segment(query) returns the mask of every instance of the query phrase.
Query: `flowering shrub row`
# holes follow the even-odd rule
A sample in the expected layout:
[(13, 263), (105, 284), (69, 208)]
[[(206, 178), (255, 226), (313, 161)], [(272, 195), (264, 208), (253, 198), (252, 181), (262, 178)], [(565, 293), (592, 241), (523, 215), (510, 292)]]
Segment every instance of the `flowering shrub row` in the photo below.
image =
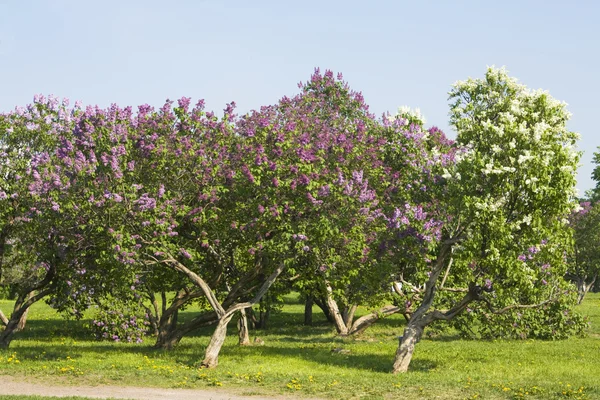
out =
[[(78, 315), (91, 304), (109, 304), (112, 296), (153, 301), (155, 293), (176, 293), (160, 307), (153, 307), (158, 347), (171, 347), (197, 326), (218, 322), (204, 362), (216, 366), (213, 350), (218, 354), (225, 327), (234, 313), (257, 303), (282, 273), (290, 276), (298, 289), (326, 296), (335, 314), (333, 302), (374, 305), (394, 300), (411, 316), (406, 338), (436, 320), (451, 320), (475, 301), (494, 309), (551, 301), (566, 290), (563, 254), (568, 236), (563, 220), (573, 207), (574, 170), (579, 158), (573, 147), (577, 136), (565, 129), (566, 109), (544, 92), (530, 92), (501, 70), (489, 69), (484, 79), (457, 83), (452, 92), (451, 121), (459, 133), (456, 143), (435, 127), (426, 128), (421, 114), (402, 107), (396, 115), (372, 116), (361, 94), (351, 90), (338, 74), (316, 71), (308, 82), (300, 84), (300, 94), (238, 117), (234, 102), (226, 106), (221, 117), (185, 97), (156, 109), (148, 105), (102, 109), (38, 96), (31, 105), (0, 116), (0, 238), (2, 257), (10, 257), (31, 272), (21, 279), (23, 306), (48, 294), (56, 308)], [(146, 324), (139, 319), (141, 310), (103, 310), (93, 325), (100, 336), (118, 340), (139, 340)], [(207, 313), (178, 325), (177, 313), (193, 301), (202, 301)], [(399, 288), (391, 299), (389, 286)]]

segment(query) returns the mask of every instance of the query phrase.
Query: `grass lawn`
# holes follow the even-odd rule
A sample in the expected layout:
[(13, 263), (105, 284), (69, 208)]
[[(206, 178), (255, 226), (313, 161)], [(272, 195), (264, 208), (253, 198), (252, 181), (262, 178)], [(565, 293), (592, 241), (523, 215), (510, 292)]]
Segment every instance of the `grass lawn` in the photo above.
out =
[[(555, 399), (570, 398), (600, 399), (600, 294), (589, 294), (579, 311), (591, 318), (588, 337), (561, 341), (513, 340), (482, 341), (462, 340), (449, 335), (422, 340), (418, 345), (408, 374), (394, 376), (389, 372), (397, 345), (397, 336), (402, 333), (403, 317), (394, 316), (380, 322), (355, 339), (335, 338), (334, 331), (315, 306), (313, 327), (302, 326), (304, 306), (298, 303), (295, 297), (289, 296), (283, 311), (272, 315), (269, 330), (251, 332), (252, 337), (259, 336), (265, 343), (261, 346), (238, 347), (235, 323), (230, 324), (230, 335), (221, 351), (219, 368), (212, 370), (199, 370), (194, 366), (202, 359), (204, 347), (208, 344), (210, 331), (200, 331), (195, 336), (184, 338), (176, 349), (171, 352), (152, 350), (153, 338), (141, 344), (114, 343), (94, 341), (83, 326), (90, 321), (65, 321), (44, 303), (36, 304), (32, 309), (26, 330), (16, 336), (8, 351), (0, 351), (0, 373), (67, 385), (88, 384), (110, 384), (178, 388), (220, 387), (245, 395), (289, 393), (298, 396), (343, 399), (475, 399), (509, 399), (522, 398)], [(7, 313), (10, 301), (0, 301), (0, 307)], [(194, 309), (189, 309), (181, 316), (188, 319), (194, 315)], [(346, 348), (350, 353), (331, 353), (334, 348)]]

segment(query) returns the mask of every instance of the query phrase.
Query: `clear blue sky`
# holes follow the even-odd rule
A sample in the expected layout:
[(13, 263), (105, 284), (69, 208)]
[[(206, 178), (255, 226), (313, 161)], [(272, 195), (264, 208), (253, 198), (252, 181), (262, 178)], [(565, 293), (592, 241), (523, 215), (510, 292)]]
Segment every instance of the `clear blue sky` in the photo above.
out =
[(594, 185), (590, 178), (592, 154), (600, 144), (595, 119), (600, 113), (600, 2), (592, 1), (376, 1), (282, 1), (201, 0), (177, 1), (131, 1), (0, 0), (0, 112), (30, 102), (35, 93), (52, 94), (103, 106), (115, 102), (121, 105), (160, 104), (167, 98), (175, 99), (185, 95), (206, 100), (208, 109), (221, 110), (227, 102), (236, 101), (241, 112), (273, 103), (283, 96), (297, 93), (297, 82), (307, 80), (315, 67), (342, 72), (352, 88), (362, 91), (373, 112), (393, 111), (400, 105), (419, 106), (430, 124), (437, 125), (453, 136), (448, 126), (447, 92), (455, 80), (483, 76), (487, 65), (506, 66), (511, 74), (529, 87), (547, 89), (555, 97), (568, 103), (573, 116), (569, 127), (581, 134), (580, 148), (585, 151), (579, 175), (579, 188), (582, 192)]

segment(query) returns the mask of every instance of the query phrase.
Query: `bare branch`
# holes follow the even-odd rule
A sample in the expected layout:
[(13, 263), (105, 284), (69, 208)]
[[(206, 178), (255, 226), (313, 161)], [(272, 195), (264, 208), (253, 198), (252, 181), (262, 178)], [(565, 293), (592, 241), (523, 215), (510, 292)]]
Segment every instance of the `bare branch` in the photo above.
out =
[(440, 289), (442, 289), (449, 275), (450, 270), (452, 266), (454, 258), (453, 260), (452, 256), (449, 261), (448, 265), (441, 283), (440, 285)]

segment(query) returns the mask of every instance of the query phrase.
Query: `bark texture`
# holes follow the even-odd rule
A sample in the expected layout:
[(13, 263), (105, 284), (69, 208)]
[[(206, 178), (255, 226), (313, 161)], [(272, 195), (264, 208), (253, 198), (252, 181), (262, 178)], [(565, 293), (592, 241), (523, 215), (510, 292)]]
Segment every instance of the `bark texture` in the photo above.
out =
[(326, 287), (327, 291), (326, 301), (327, 307), (332, 318), (337, 332), (341, 336), (347, 336), (349, 331), (348, 327), (344, 318), (340, 310), (336, 301), (334, 300), (331, 287), (328, 283)]
[(27, 308), (23, 314), (21, 316), (18, 323), (17, 324), (17, 328), (16, 326), (15, 332), (19, 332), (24, 330), (26, 325), (28, 315), (30, 308)]
[(238, 323), (239, 345), (244, 346), (249, 345), (250, 342), (247, 317), (245, 308), (240, 311), (240, 317)]
[(423, 332), (423, 327), (421, 327), (416, 324), (410, 324), (405, 327), (404, 333), (400, 340), (399, 346), (397, 350), (393, 367), (393, 373), (403, 373), (407, 372), (413, 355), (416, 343), (419, 341)]
[(377, 321), (382, 318), (393, 314), (401, 311), (405, 311), (405, 308), (391, 305), (388, 305), (383, 307), (379, 310), (371, 313), (359, 318), (353, 322), (349, 332), (350, 335), (359, 335), (363, 333), (366, 329), (372, 325)]
[(334, 323), (334, 319), (330, 312), (328, 307), (326, 298), (313, 297), (313, 300), (316, 305), (321, 309), (326, 318), (329, 323)]
[(233, 316), (233, 312), (232, 314), (220, 319), (208, 345), (205, 352), (205, 357), (201, 364), (202, 368), (215, 368), (218, 364), (218, 357), (222, 346), (225, 340), (227, 331), (227, 326)]
[(308, 296), (305, 302), (304, 317), (304, 325), (308, 326), (312, 326), (313, 322), (313, 315), (312, 310), (313, 304), (313, 300), (312, 296)]

